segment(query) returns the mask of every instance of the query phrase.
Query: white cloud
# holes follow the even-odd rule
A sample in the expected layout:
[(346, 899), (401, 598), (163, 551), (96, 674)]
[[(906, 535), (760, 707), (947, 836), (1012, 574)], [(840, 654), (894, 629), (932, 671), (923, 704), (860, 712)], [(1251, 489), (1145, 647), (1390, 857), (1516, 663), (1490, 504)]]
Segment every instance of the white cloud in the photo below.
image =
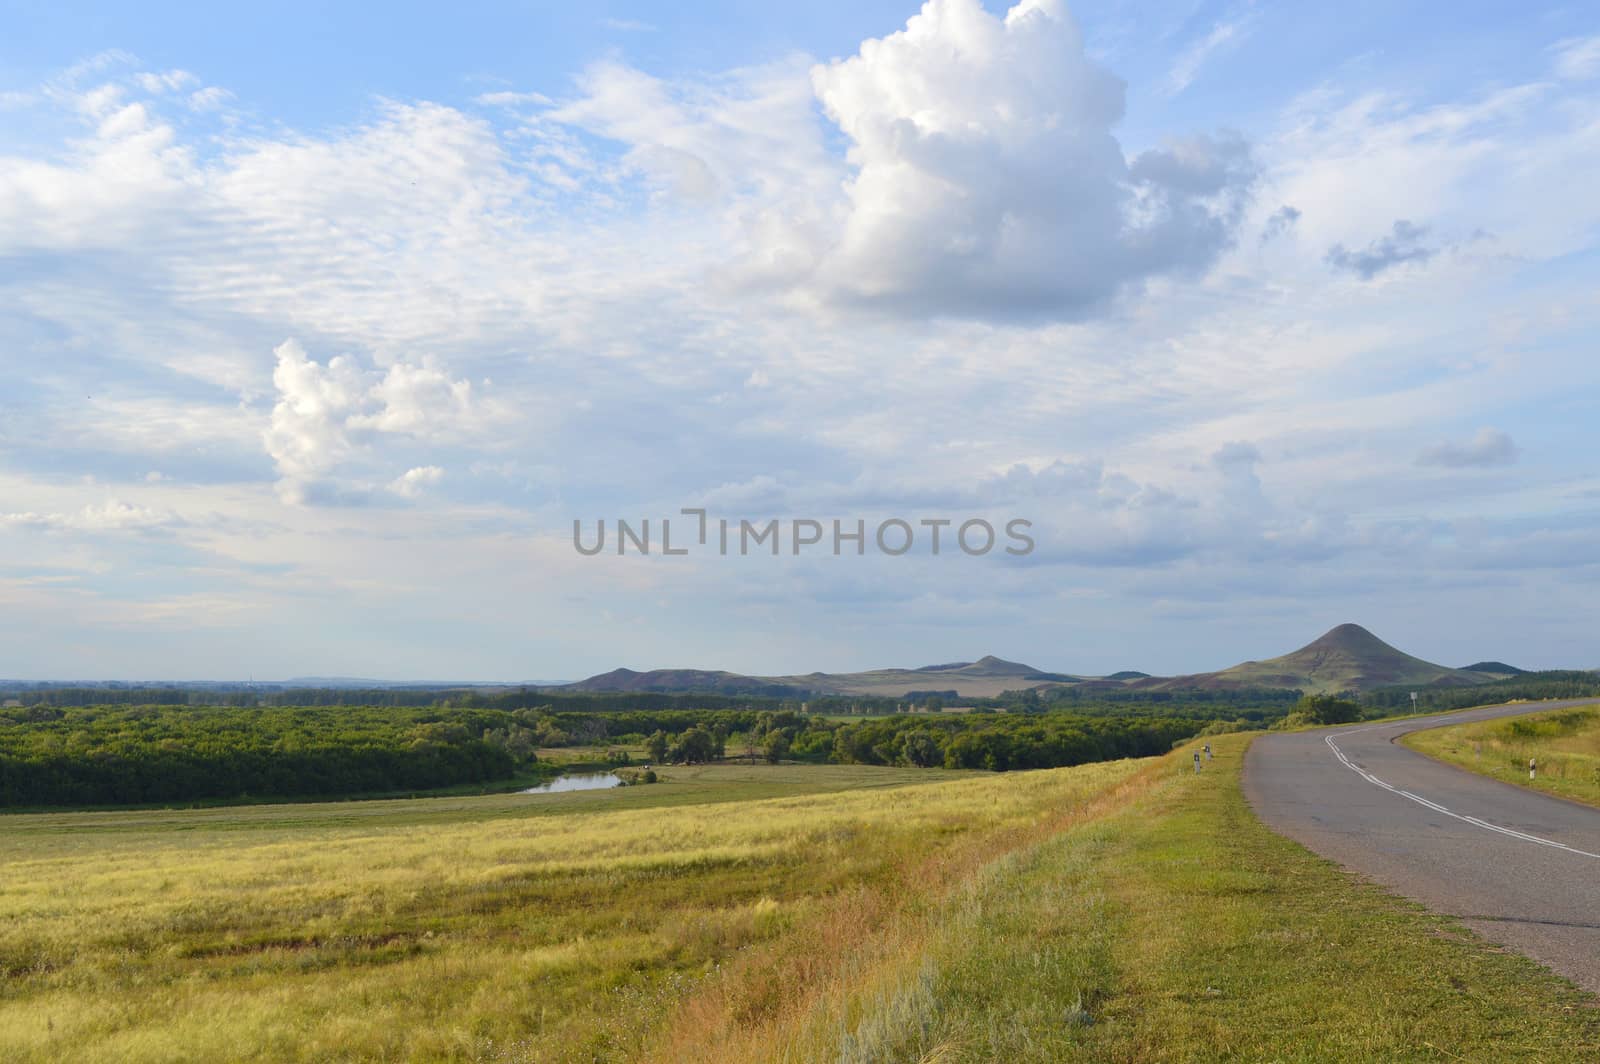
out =
[(496, 91), (482, 94), (474, 98), (475, 102), (486, 106), (517, 107), (529, 105), (548, 106), (554, 101), (542, 93), (534, 92)]
[(112, 499), (98, 507), (87, 507), (71, 521), (73, 527), (90, 530), (137, 530), (171, 526), (179, 521), (175, 515), (161, 512)]
[(1552, 48), (1556, 58), (1555, 69), (1559, 76), (1573, 80), (1588, 80), (1600, 74), (1600, 35), (1586, 37), (1565, 39)]
[(210, 86), (198, 90), (190, 94), (187, 101), (190, 108), (198, 112), (205, 112), (216, 111), (231, 101), (234, 97), (233, 93), (220, 87)]
[[(1247, 145), (1238, 136), (1189, 136), (1129, 160), (1111, 131), (1123, 112), (1123, 82), (1086, 56), (1078, 27), (1055, 0), (1027, 0), (999, 18), (973, 0), (933, 0), (899, 32), (864, 43), (856, 56), (821, 66), (792, 60), (697, 82), (667, 82), (615, 61), (594, 65), (580, 81), (581, 96), (541, 114), (536, 128), (574, 127), (624, 144), (624, 173), (640, 174), (667, 204), (698, 206), (721, 218), (732, 238), (733, 263), (713, 274), (739, 292), (754, 287), (790, 294), (800, 306), (869, 307), (922, 318), (943, 315), (996, 319), (1085, 316), (1101, 310), (1116, 294), (1153, 278), (1202, 272), (1228, 244), (1253, 172)], [(844, 161), (831, 152), (817, 105), (850, 143)], [(602, 162), (584, 156), (583, 168), (605, 175)]]
[[(360, 368), (350, 356), (337, 356), (324, 365), (312, 360), (297, 341), (289, 339), (273, 350), (278, 362), (272, 378), (278, 394), (263, 441), (278, 470), (280, 495), (288, 502), (306, 502), (309, 489), (328, 476), (359, 447), (361, 432), (400, 434), (423, 440), (438, 440), (462, 431), (478, 414), (468, 381), (454, 380), (437, 368), (396, 363), (381, 375)], [(415, 490), (437, 481), (442, 472), (434, 467), (419, 467), (395, 483)]]
[(192, 192), (185, 182), (193, 162), (188, 148), (178, 145), (172, 128), (154, 119), (144, 102), (125, 102), (121, 88), (108, 85), (71, 96), (70, 103), (92, 124), (93, 136), (75, 143), (65, 161), (0, 155), (0, 252), (22, 252), (42, 247), (82, 249), (125, 245), (156, 229)]
[(804, 198), (822, 196), (839, 175), (837, 164), (825, 153), (804, 57), (795, 57), (764, 66), (743, 69), (702, 81), (666, 81), (614, 60), (592, 64), (578, 81), (580, 95), (540, 116), (541, 129), (559, 125), (579, 128), (628, 146), (623, 161), (626, 172), (642, 175), (673, 204), (692, 203), (740, 212), (783, 205), (807, 215)]
[(162, 73), (143, 72), (135, 75), (135, 82), (147, 92), (157, 94), (181, 91), (199, 80), (189, 72), (175, 69)]
[(1441, 101), (1415, 98), (1380, 85), (1323, 85), (1290, 101), (1282, 110), (1277, 131), (1258, 140), (1258, 152), (1263, 164), (1262, 200), (1293, 204), (1305, 213), (1296, 228), (1303, 246), (1361, 248), (1401, 219), (1442, 234), (1494, 233), (1500, 254), (1539, 258), (1568, 253), (1585, 243), (1579, 233), (1600, 214), (1580, 192), (1584, 176), (1600, 163), (1600, 128), (1593, 103), (1580, 88), (1543, 78), (1527, 82), (1493, 85)]
[(346, 429), (347, 418), (365, 401), (368, 385), (349, 357), (335, 357), (325, 366), (311, 360), (298, 342), (290, 339), (273, 350), (278, 362), (272, 378), (280, 396), (273, 408), (270, 425), (264, 437), (265, 448), (279, 469), (283, 494), (287, 501), (303, 501), (306, 483), (320, 479), (343, 459), (352, 447)]
[(903, 31), (864, 44), (858, 55), (814, 70), (815, 89), (828, 115), (850, 139), (851, 171), (839, 230), (809, 279), (825, 298), (925, 315), (1016, 316), (1081, 316), (1102, 306), (1122, 288), (1159, 275), (1192, 273), (1206, 267), (1227, 243), (1251, 172), (1248, 150), (1238, 138), (1193, 137), (1128, 161), (1111, 130), (1123, 115), (1124, 83), (1085, 55), (1082, 35), (1062, 6), (1048, 0), (1028, 0), (996, 18), (974, 0), (931, 0)]
[(89, 505), (71, 513), (45, 512), (0, 513), (0, 527), (15, 527), (86, 532), (145, 532), (178, 527), (185, 523), (176, 513), (148, 508), (112, 498), (99, 505)]
[(426, 437), (452, 432), (472, 416), (474, 403), (471, 382), (464, 380), (454, 380), (438, 368), (397, 363), (390, 366), (382, 379), (371, 387), (368, 396), (377, 407), (373, 412), (352, 417), (349, 423), (352, 428), (370, 428), (380, 432), (403, 433)]
[(1242, 39), (1250, 22), (1249, 16), (1235, 20), (1218, 22), (1206, 35), (1195, 42), (1177, 57), (1168, 75), (1166, 90), (1169, 95), (1176, 95), (1185, 91), (1195, 80), (1203, 66), (1215, 55)]
[(444, 476), (444, 470), (437, 466), (413, 467), (390, 484), (390, 488), (392, 492), (405, 498), (416, 498), (427, 489), (440, 483)]

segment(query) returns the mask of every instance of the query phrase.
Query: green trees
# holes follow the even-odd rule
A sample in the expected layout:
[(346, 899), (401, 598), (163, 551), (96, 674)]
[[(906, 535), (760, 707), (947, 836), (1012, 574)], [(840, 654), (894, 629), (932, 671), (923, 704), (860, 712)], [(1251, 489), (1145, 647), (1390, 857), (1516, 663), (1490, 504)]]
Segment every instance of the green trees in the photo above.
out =
[(541, 745), (595, 745), (618, 764), (629, 747), (643, 747), (651, 763), (706, 763), (722, 757), (728, 736), (750, 735), (752, 749), (771, 760), (998, 770), (1048, 767), (1159, 753), (1204, 727), (1206, 720), (1167, 716), (1091, 716), (1062, 712), (863, 716), (844, 721), (783, 710), (717, 709), (568, 713), (539, 708), (364, 706), (237, 707), (116, 705), (66, 708), (42, 706), (0, 708), (0, 806), (108, 805), (206, 800), (274, 799), (422, 790), (511, 779), (535, 767)]
[(646, 741), (646, 751), (651, 761), (655, 763), (660, 763), (666, 760), (669, 748), (669, 741), (665, 733), (658, 728)]
[(536, 761), (530, 733), (497, 712), (343, 707), (256, 709), (221, 707), (118, 707), (73, 708), (42, 714), (17, 709), (0, 716), (0, 806), (111, 805), (253, 798), (288, 798), (427, 789), (508, 779)]
[(943, 764), (944, 755), (939, 734), (927, 729), (920, 729), (903, 736), (901, 756), (906, 763), (918, 767), (934, 767)]
[(675, 763), (686, 764), (705, 763), (712, 760), (716, 751), (716, 741), (711, 731), (697, 724), (681, 734), (668, 750), (666, 759)]
[(841, 726), (835, 730), (832, 745), (831, 760), (844, 764), (859, 763), (871, 764), (880, 762), (873, 749), (873, 734), (868, 723)]
[(484, 741), (505, 750), (518, 766), (538, 762), (533, 731), (512, 722), (505, 728), (485, 730), (482, 735)]
[(763, 740), (763, 753), (765, 758), (769, 763), (776, 764), (788, 756), (791, 749), (791, 739), (785, 731), (780, 729), (775, 729), (767, 733)]
[(1361, 719), (1361, 707), (1357, 702), (1332, 695), (1320, 694), (1304, 696), (1296, 706), (1294, 713), (1304, 713), (1311, 723), (1324, 724), (1339, 724), (1355, 722)]
[(1195, 735), (1204, 722), (1179, 718), (1087, 718), (1064, 713), (1016, 714), (972, 714), (932, 719), (925, 716), (884, 717), (837, 725), (833, 738), (832, 760), (843, 763), (882, 764), (1003, 771), (1014, 769), (1055, 767), (1121, 757), (1148, 756), (1166, 751), (1174, 741)]
[(809, 726), (796, 735), (791, 745), (790, 756), (798, 760), (810, 762), (825, 762), (831, 757), (834, 739), (834, 732), (824, 722), (819, 725)]

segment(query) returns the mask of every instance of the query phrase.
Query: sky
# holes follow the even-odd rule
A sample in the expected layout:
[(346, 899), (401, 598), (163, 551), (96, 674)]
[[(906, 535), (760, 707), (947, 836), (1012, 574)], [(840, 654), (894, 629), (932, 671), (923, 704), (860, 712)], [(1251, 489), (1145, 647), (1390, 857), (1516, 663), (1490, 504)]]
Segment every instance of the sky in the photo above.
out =
[[(1056, 671), (1190, 673), (1286, 652), (1349, 620), (1420, 656), (1455, 666), (1491, 657), (1524, 667), (1600, 667), (1600, 350), (1600, 14), (1590, 5), (1421, 4), (1024, 3), (496, 4), (0, 4), (0, 515), (0, 678), (215, 679), (340, 675), (399, 680), (558, 681), (619, 667), (709, 667), (763, 675), (921, 665), (995, 654)], [(716, 521), (779, 522), (780, 550), (716, 550)], [(868, 529), (864, 551), (792, 544), (811, 523)], [(968, 554), (950, 539), (969, 520), (1003, 530), (994, 550)], [(615, 553), (617, 520), (655, 527), (652, 552)], [(913, 533), (906, 553), (879, 549), (872, 531), (899, 520)], [(1024, 519), (1033, 549), (1007, 554), (1004, 527)], [(613, 538), (599, 555), (577, 550), (603, 520)]]

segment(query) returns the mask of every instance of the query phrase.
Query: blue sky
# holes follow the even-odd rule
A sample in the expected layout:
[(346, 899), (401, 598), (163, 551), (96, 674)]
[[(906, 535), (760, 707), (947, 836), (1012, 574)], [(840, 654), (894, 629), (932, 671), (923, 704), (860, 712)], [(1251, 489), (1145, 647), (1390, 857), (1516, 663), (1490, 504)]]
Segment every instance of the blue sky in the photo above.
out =
[[(559, 679), (616, 667), (696, 666), (776, 673), (1005, 656), (1064, 671), (1192, 671), (1285, 651), (1348, 619), (1447, 664), (1496, 656), (1528, 667), (1600, 665), (1593, 604), (1600, 571), (1600, 474), (1594, 463), (1600, 151), (1600, 18), (1584, 6), (1398, 5), (1127, 4), (934, 4), (642, 5), (298, 5), (5, 5), (0, 75), (0, 677), (171, 678), (353, 674), (398, 678)], [(688, 506), (749, 519), (1030, 518), (1040, 545), (1031, 557), (582, 558), (571, 546), (572, 520), (661, 518)]]

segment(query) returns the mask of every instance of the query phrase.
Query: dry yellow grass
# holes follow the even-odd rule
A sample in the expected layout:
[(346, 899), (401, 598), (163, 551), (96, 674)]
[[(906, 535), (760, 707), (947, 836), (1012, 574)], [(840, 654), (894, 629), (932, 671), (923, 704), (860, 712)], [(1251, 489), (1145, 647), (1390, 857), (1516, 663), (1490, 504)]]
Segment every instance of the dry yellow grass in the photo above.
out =
[[(474, 799), (452, 799), (455, 819), (429, 824), (405, 801), (358, 814), (338, 805), (287, 808), (269, 829), (256, 811), (6, 818), (0, 825), (0, 961), (7, 991), (0, 1003), (0, 1056), (7, 1060), (623, 1059), (661, 1041), (660, 1019), (754, 946), (853, 921), (864, 939), (914, 892), (908, 872), (935, 869), (941, 853), (979, 861), (986, 841), (1011, 837), (1104, 793), (1137, 767), (1121, 764), (722, 804), (607, 809), (549, 816), (549, 798), (534, 816), (507, 815), (505, 796), (481, 800), (496, 818), (473, 821)], [(750, 1017), (769, 1007), (757, 994), (747, 1004)]]
[[(1247, 736), (1216, 736), (1206, 773), (1192, 773), (1187, 749), (1166, 758), (971, 778), (867, 769), (696, 770), (661, 786), (567, 798), (492, 797), (164, 813), (29, 815), (0, 819), (0, 1059), (9, 1061), (454, 1060), (499, 1061), (602, 1060), (836, 1062), (1565, 1059), (1600, 1052), (1600, 1018), (1589, 999), (1520, 958), (1489, 949), (1462, 929), (1350, 879), (1262, 826), (1247, 810), (1237, 780)], [(761, 798), (777, 788), (856, 788)]]
[[(1532, 787), (1573, 800), (1600, 806), (1600, 707), (1581, 707), (1512, 718), (1447, 726), (1411, 733), (1401, 741), (1424, 754), (1508, 782)], [(1532, 781), (1528, 776), (1528, 760), (1537, 759), (1538, 773)]]

